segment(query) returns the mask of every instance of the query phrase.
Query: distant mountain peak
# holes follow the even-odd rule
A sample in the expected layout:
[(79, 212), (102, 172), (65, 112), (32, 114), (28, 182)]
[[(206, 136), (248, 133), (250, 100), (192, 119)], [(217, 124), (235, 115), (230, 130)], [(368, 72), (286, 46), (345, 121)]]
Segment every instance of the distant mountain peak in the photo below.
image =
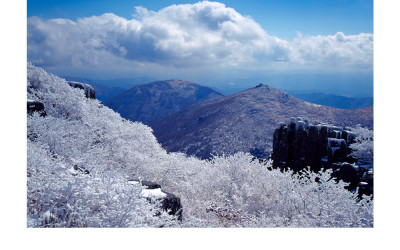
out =
[(121, 116), (132, 121), (139, 121), (148, 124), (151, 122), (158, 120), (166, 116), (179, 111), (192, 105), (217, 99), (223, 96), (223, 95), (209, 88), (184, 80), (167, 80), (163, 81), (157, 81), (142, 85), (136, 86), (119, 95), (104, 102), (108, 107), (121, 114)]
[(263, 84), (264, 83), (260, 83), (255, 87), (253, 88), (260, 88), (266, 86), (268, 86)]
[(174, 85), (186, 84), (184, 85), (199, 85), (185, 80), (168, 80), (164, 82), (166, 82)]

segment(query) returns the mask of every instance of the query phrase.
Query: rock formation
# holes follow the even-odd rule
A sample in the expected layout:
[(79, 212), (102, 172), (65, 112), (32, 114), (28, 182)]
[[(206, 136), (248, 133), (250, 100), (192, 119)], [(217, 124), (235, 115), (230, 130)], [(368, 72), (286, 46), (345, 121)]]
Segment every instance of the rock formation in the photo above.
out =
[(72, 81), (68, 81), (68, 83), (71, 87), (78, 88), (84, 90), (84, 91), (86, 98), (95, 99), (95, 91), (91, 85), (83, 83)]
[(44, 104), (42, 102), (30, 99), (28, 99), (27, 102), (27, 113), (31, 115), (32, 114), (35, 112), (37, 112), (41, 115), (39, 116), (46, 116), (46, 113), (44, 109)]
[(157, 201), (161, 201), (161, 207), (163, 210), (168, 212), (168, 214), (176, 216), (178, 220), (182, 220), (182, 207), (181, 203), (180, 198), (173, 194), (162, 190), (160, 185), (156, 183), (149, 181), (143, 180), (141, 181), (137, 179), (132, 179), (127, 182), (131, 184), (140, 184), (146, 188), (142, 191), (141, 196), (148, 199), (150, 201), (156, 200)]
[(274, 168), (286, 169), (290, 169), (297, 172), (308, 167), (313, 171), (317, 172), (322, 169), (333, 169), (332, 176), (350, 184), (347, 187), (350, 191), (359, 188), (359, 194), (372, 194), (373, 180), (372, 170), (355, 165), (357, 159), (350, 156), (351, 150), (348, 145), (353, 143), (356, 136), (349, 128), (336, 126), (325, 124), (315, 124), (311, 125), (307, 120), (299, 118), (292, 118), (288, 124), (283, 123), (275, 131), (273, 135), (273, 152), (271, 156)]

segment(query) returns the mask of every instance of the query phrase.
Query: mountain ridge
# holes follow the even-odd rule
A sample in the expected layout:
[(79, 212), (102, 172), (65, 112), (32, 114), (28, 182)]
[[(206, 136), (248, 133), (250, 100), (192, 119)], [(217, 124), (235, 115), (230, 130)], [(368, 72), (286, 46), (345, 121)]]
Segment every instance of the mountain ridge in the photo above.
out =
[(136, 86), (104, 102), (104, 104), (120, 114), (123, 117), (132, 121), (139, 121), (145, 124), (158, 120), (166, 116), (181, 110), (191, 105), (216, 99), (222, 97), (223, 95), (207, 87), (202, 86), (198, 84), (182, 80), (167, 80), (165, 81), (158, 81)]
[(197, 104), (150, 124), (158, 140), (167, 151), (173, 152), (177, 151), (203, 158), (209, 158), (211, 154), (232, 154), (239, 151), (249, 152), (262, 150), (263, 157), (267, 157), (271, 151), (273, 130), (282, 122), (286, 122), (292, 117), (302, 117), (312, 122), (319, 122), (328, 123), (339, 126), (355, 126), (359, 124), (369, 128), (373, 128), (372, 106), (355, 110), (342, 110), (311, 103), (301, 100), (268, 85), (258, 85), (257, 87), (246, 90), (205, 103)]

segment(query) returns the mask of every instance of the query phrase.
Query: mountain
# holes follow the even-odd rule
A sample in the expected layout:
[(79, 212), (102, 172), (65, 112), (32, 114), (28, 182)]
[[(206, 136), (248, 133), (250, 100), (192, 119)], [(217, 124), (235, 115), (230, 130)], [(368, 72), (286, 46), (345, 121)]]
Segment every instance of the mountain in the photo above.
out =
[(207, 87), (204, 87), (197, 84), (186, 81), (178, 80), (169, 80), (167, 81), (158, 81), (134, 87), (104, 102), (104, 104), (120, 114), (123, 117), (132, 121), (139, 121), (148, 124), (185, 108), (194, 104), (205, 102), (221, 98), (223, 96), (217, 92)]
[(182, 152), (202, 158), (208, 158), (212, 154), (232, 154), (239, 151), (250, 152), (259, 157), (267, 157), (272, 149), (272, 139), (274, 130), (278, 127), (281, 122), (286, 122), (292, 117), (301, 117), (311, 122), (324, 122), (339, 126), (354, 126), (358, 124), (369, 128), (373, 126), (373, 106), (355, 110), (345, 110), (314, 104), (301, 100), (270, 86), (260, 84), (256, 87), (212, 101), (195, 105), (150, 124), (158, 140), (167, 151)]
[(355, 109), (362, 108), (373, 105), (373, 98), (358, 98), (341, 96), (332, 94), (316, 93), (291, 93), (294, 97), (313, 103), (331, 107), (343, 109)]
[(95, 89), (96, 94), (96, 98), (101, 101), (104, 101), (121, 93), (127, 90), (125, 88), (117, 87), (111, 87), (101, 84), (99, 84), (97, 80), (92, 80), (87, 78), (79, 77), (74, 77), (68, 76), (66, 77), (62, 77), (64, 78), (68, 81), (76, 81), (89, 84)]

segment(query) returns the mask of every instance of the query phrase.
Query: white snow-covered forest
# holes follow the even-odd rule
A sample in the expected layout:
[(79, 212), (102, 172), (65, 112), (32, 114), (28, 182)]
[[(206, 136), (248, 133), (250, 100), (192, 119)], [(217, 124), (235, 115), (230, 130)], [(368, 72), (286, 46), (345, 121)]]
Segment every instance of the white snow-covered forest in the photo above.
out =
[[(331, 177), (329, 171), (317, 173), (305, 172), (298, 174), (276, 170), (269, 170), (270, 163), (261, 163), (249, 154), (241, 153), (230, 156), (220, 156), (210, 160), (202, 160), (177, 153), (167, 153), (158, 143), (152, 132), (151, 128), (140, 123), (124, 120), (119, 114), (104, 106), (97, 99), (87, 99), (82, 90), (70, 87), (65, 80), (49, 73), (28, 63), (27, 70), (28, 99), (38, 100), (44, 103), (47, 116), (43, 117), (36, 113), (27, 117), (28, 138), (27, 143), (27, 227), (373, 227), (373, 200), (370, 196), (359, 200), (356, 193), (347, 191), (343, 182), (336, 183)], [(182, 222), (160, 209), (157, 202), (150, 202), (142, 195), (142, 187), (127, 182), (133, 178), (147, 180), (159, 183), (163, 189), (180, 197), (183, 208)]]

